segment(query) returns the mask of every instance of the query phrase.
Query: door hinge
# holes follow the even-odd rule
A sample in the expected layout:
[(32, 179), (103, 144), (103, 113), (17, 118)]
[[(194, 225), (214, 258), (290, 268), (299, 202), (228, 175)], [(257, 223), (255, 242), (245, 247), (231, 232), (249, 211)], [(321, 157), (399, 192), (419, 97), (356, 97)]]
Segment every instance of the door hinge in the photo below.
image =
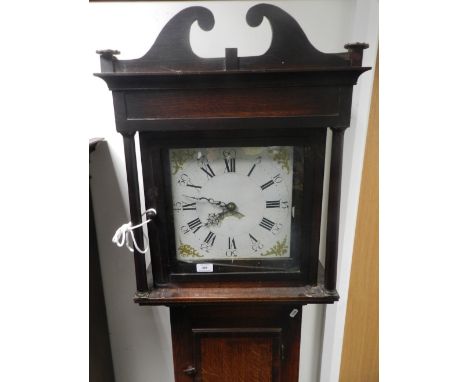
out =
[(285, 359), (285, 347), (282, 343), (281, 348), (281, 360), (284, 361)]

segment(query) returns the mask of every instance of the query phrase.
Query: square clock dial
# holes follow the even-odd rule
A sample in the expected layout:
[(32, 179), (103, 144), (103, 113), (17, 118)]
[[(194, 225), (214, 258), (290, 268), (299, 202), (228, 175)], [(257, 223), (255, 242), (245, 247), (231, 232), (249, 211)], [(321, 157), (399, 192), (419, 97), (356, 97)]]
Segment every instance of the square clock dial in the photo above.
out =
[(295, 213), (295, 207), (293, 203), (293, 180), (294, 146), (271, 146), (269, 147), (228, 147), (171, 149), (169, 153), (171, 172), (172, 197), (174, 213), (175, 249), (177, 260), (183, 262), (192, 262), (225, 260), (286, 259), (291, 257), (291, 228)]

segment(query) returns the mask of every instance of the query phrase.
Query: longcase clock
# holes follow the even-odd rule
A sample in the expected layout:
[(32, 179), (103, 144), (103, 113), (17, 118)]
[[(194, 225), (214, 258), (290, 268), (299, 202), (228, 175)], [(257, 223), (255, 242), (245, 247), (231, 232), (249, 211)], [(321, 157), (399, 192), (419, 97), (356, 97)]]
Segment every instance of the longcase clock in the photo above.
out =
[[(177, 382), (297, 381), (302, 306), (306, 304), (328, 304), (337, 301), (336, 277), (340, 190), (344, 131), (349, 126), (353, 86), (361, 74), (371, 68), (361, 66), (363, 50), (368, 44), (346, 44), (347, 52), (324, 54), (313, 47), (295, 20), (279, 8), (272, 5), (260, 4), (249, 9), (246, 19), (250, 27), (257, 27), (266, 17), (272, 28), (271, 46), (263, 56), (238, 57), (236, 48), (226, 48), (225, 57), (205, 59), (194, 55), (189, 42), (190, 28), (195, 21), (204, 31), (214, 28), (214, 17), (207, 8), (190, 7), (177, 14), (163, 29), (150, 49), (143, 57), (133, 60), (117, 60), (118, 51), (100, 51), (102, 72), (95, 74), (106, 82), (113, 95), (117, 131), (123, 135), (132, 225), (140, 224), (142, 209), (156, 209), (147, 228), (152, 264), (147, 268), (144, 254), (134, 251), (137, 292), (134, 301), (141, 305), (164, 305), (170, 307), (175, 377)], [(323, 195), (326, 136), (328, 128), (332, 130), (332, 145), (326, 233), (326, 258), (324, 267), (318, 259)], [(135, 141), (137, 131), (140, 142), (144, 205), (140, 201)], [(142, 229), (135, 229), (135, 239), (140, 248), (144, 247)]]

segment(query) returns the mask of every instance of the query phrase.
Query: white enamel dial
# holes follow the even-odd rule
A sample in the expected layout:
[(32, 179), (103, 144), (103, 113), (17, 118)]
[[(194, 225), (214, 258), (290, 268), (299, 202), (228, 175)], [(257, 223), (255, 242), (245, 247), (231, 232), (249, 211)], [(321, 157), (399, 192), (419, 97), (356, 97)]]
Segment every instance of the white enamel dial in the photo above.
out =
[(172, 194), (174, 205), (174, 223), (177, 259), (189, 262), (214, 259), (226, 260), (260, 258), (264, 259), (290, 257), (290, 241), (291, 221), (294, 211), (292, 203), (293, 147), (255, 147), (180, 149), (170, 150), (170, 156), (172, 175)]

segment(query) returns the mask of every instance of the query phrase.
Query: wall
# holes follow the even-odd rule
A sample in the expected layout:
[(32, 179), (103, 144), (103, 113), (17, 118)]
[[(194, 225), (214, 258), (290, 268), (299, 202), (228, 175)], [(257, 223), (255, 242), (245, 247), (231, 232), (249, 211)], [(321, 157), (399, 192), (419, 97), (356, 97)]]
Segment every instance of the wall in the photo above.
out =
[[(89, 75), (90, 98), (85, 106), (92, 119), (88, 129), (90, 137), (102, 136), (107, 140), (107, 145), (100, 146), (94, 155), (92, 170), (92, 184), (98, 238), (115, 373), (117, 382), (168, 382), (173, 380), (169, 316), (168, 308), (139, 307), (132, 302), (134, 288), (133, 261), (127, 250), (117, 248), (111, 242), (112, 235), (117, 227), (129, 220), (126, 182), (122, 140), (115, 130), (111, 95), (103, 81)], [(90, 32), (89, 55), (86, 70), (90, 73), (99, 72), (99, 57), (93, 53), (97, 49), (115, 48), (122, 52), (120, 59), (137, 58), (144, 54), (167, 21), (181, 9), (194, 4), (206, 6), (214, 13), (216, 25), (211, 32), (202, 32), (196, 24), (192, 30), (191, 40), (194, 51), (201, 56), (208, 57), (223, 56), (225, 47), (237, 47), (240, 56), (261, 54), (268, 48), (271, 35), (269, 27), (266, 22), (254, 30), (245, 24), (245, 13), (255, 2), (232, 1), (228, 2), (126, 3), (89, 4), (89, 15), (86, 27)], [(313, 44), (324, 52), (342, 51), (344, 43), (353, 41), (357, 13), (361, 14), (357, 6), (361, 0), (317, 0), (308, 2), (302, 1), (274, 2), (295, 17)], [(320, 367), (324, 362), (321, 358), (321, 352), (324, 321), (324, 308), (319, 306), (309, 306), (304, 309), (302, 333), (300, 375), (300, 382), (319, 382)], [(347, 178), (344, 183), (343, 209), (347, 210), (356, 200), (347, 198), (351, 184), (356, 183), (359, 191), (359, 179)], [(363, 148), (358, 145), (349, 146), (345, 147), (345, 158), (349, 159), (354, 155), (362, 157)], [(327, 358), (325, 364), (327, 374), (336, 363), (336, 359)], [(361, 110), (353, 109), (360, 121), (366, 120), (366, 109)], [(351, 217), (345, 227), (348, 232), (354, 232), (354, 223)], [(366, 123), (360, 123), (358, 136), (365, 135)], [(340, 339), (334, 336), (328, 342), (333, 344)], [(333, 382), (327, 375), (322, 382)]]

